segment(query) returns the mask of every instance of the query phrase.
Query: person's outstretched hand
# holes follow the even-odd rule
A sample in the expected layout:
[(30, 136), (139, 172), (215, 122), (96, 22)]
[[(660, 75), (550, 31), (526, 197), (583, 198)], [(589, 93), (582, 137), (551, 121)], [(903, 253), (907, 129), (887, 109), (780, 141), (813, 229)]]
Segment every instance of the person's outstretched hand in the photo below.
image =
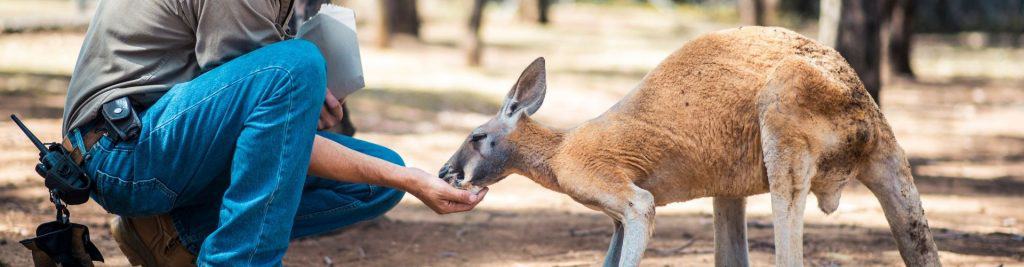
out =
[(409, 170), (413, 176), (413, 182), (407, 191), (416, 197), (438, 214), (444, 214), (460, 212), (472, 210), (476, 205), (482, 201), (489, 189), (485, 188), (476, 194), (472, 194), (470, 191), (457, 189), (448, 184), (441, 179), (420, 169), (410, 167)]
[(323, 130), (331, 128), (338, 124), (342, 119), (344, 115), (342, 104), (344, 103), (344, 99), (337, 99), (330, 90), (326, 90), (326, 95), (324, 104), (322, 108), (317, 128), (319, 130)]

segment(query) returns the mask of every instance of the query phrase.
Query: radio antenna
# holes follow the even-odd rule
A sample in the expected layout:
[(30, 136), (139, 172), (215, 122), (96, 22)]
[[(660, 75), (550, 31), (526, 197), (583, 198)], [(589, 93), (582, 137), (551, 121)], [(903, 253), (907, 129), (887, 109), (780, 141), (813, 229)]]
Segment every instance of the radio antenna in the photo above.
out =
[(47, 150), (43, 143), (31, 132), (29, 130), (23, 123), (16, 115), (12, 114), (11, 117), (12, 119), (24, 133), (33, 143), (40, 151), (45, 153)]

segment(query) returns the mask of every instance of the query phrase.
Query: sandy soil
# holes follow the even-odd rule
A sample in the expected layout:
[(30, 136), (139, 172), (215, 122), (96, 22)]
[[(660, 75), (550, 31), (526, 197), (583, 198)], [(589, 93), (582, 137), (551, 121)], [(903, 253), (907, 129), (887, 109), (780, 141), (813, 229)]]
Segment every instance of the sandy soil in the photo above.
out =
[[(454, 151), (465, 134), (496, 111), (500, 100), (521, 69), (536, 56), (548, 57), (550, 85), (545, 105), (538, 113), (538, 121), (568, 128), (607, 109), (668, 53), (700, 33), (733, 26), (687, 6), (670, 12), (632, 6), (559, 5), (554, 9), (552, 26), (537, 26), (517, 21), (510, 12), (492, 6), (484, 32), (488, 44), (482, 68), (465, 67), (460, 48), (465, 2), (422, 5), (425, 23), (423, 42), (400, 42), (390, 49), (373, 48), (373, 24), (362, 24), (363, 56), (368, 87), (350, 99), (359, 137), (392, 147), (403, 155), (410, 165), (433, 171)], [(1024, 48), (964, 48), (953, 38), (925, 38), (915, 46), (914, 65), (921, 75), (917, 81), (890, 79), (882, 94), (883, 109), (911, 160), (930, 224), (946, 266), (1024, 266), (1024, 123)], [(360, 224), (327, 235), (294, 241), (284, 261), (287, 266), (590, 266), (601, 261), (612, 229), (610, 219), (516, 175), (492, 187), (488, 199), (472, 212), (438, 217), (410, 196), (384, 218)], [(82, 38), (82, 32), (0, 34), (0, 114), (19, 113), (28, 118), (27, 122), (43, 139), (57, 139), (65, 86)], [(901, 263), (878, 203), (864, 187), (856, 183), (845, 190), (838, 212), (828, 216), (808, 208), (804, 256), (809, 265), (891, 266)], [(0, 122), (0, 266), (29, 266), (28, 253), (16, 242), (31, 235), (37, 223), (51, 219), (52, 211), (40, 181), (31, 169), (36, 154), (11, 122)], [(644, 266), (713, 266), (713, 236), (710, 198), (658, 208), (656, 233), (646, 253)], [(759, 266), (772, 264), (773, 249), (769, 198), (762, 194), (748, 199), (748, 222), (752, 262)], [(73, 220), (93, 228), (93, 237), (113, 267), (127, 264), (106, 229), (111, 216), (93, 203), (72, 207)], [(359, 7), (363, 14), (373, 14), (367, 7)]]

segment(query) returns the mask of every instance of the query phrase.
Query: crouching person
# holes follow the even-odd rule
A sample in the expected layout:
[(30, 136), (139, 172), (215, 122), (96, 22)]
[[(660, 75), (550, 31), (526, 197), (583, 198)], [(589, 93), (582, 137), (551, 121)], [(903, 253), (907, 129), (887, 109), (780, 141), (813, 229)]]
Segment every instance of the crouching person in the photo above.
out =
[[(68, 90), (63, 129), (76, 148), (84, 153), (83, 168), (94, 183), (92, 198), (110, 213), (119, 215), (112, 224), (112, 234), (132, 264), (151, 266), (211, 265), (224, 266), (279, 265), (291, 239), (323, 233), (385, 214), (408, 192), (439, 214), (471, 210), (485, 195), (454, 189), (438, 178), (419, 169), (404, 166), (401, 157), (388, 148), (354, 138), (317, 130), (332, 127), (342, 116), (340, 101), (325, 89), (325, 63), (316, 46), (303, 40), (289, 40), (288, 21), (292, 5), (291, 0), (235, 1), (183, 0), (136, 1), (102, 0), (91, 23)], [(118, 139), (99, 116), (103, 103), (128, 96), (142, 126), (135, 138)]]

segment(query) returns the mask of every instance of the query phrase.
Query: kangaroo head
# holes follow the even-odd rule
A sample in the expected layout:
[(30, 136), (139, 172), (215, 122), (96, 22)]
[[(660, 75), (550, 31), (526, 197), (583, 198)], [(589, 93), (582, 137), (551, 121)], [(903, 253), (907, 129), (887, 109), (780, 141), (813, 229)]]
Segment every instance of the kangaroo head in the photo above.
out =
[(512, 162), (519, 158), (517, 147), (511, 138), (516, 132), (521, 120), (537, 111), (542, 104), (545, 95), (546, 85), (545, 62), (543, 58), (537, 58), (525, 69), (507, 95), (497, 115), (471, 132), (459, 149), (440, 170), (439, 177), (457, 188), (471, 190), (475, 192), (486, 186), (496, 183), (512, 173)]

